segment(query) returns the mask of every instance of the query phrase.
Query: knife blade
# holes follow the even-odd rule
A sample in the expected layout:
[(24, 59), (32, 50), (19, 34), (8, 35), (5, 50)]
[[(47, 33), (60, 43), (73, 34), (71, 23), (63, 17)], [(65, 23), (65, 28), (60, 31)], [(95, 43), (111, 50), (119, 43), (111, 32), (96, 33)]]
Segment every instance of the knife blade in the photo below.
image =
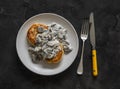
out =
[(90, 15), (90, 21), (89, 19), (90, 25), (90, 40), (92, 47), (92, 49), (95, 49), (96, 44), (95, 41), (95, 31), (94, 20), (94, 16), (93, 11)]
[(97, 76), (98, 74), (97, 61), (96, 49), (95, 46), (96, 48), (95, 35), (95, 31), (94, 18), (94, 13), (92, 12), (91, 11), (89, 20), (90, 24), (90, 40), (92, 47), (92, 69), (93, 71), (92, 72), (93, 76)]

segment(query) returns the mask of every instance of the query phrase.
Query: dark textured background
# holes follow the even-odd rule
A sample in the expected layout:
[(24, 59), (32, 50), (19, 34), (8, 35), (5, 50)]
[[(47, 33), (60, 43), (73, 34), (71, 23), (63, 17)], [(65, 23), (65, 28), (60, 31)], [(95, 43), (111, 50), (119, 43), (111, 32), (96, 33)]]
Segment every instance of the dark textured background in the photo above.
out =
[[(120, 0), (0, 0), (0, 89), (120, 89)], [(37, 75), (31, 72), (23, 66), (23, 65), (19, 59), (16, 52), (16, 39), (17, 33), (22, 24), (30, 17), (37, 14), (45, 12), (50, 12), (58, 14), (64, 17), (70, 21), (74, 26), (78, 34), (80, 33), (81, 24), (84, 17), (88, 17), (92, 10), (95, 14), (95, 20), (97, 44), (97, 50), (99, 69), (99, 75), (97, 78), (93, 78), (91, 74), (91, 49), (89, 40), (87, 40), (85, 46), (84, 67), (84, 75), (79, 77), (76, 73), (77, 67), (80, 60), (81, 47), (81, 43), (82, 41), (80, 39), (80, 50), (76, 59), (74, 62), (67, 70), (60, 74), (53, 76), (49, 76), (49, 77)]]

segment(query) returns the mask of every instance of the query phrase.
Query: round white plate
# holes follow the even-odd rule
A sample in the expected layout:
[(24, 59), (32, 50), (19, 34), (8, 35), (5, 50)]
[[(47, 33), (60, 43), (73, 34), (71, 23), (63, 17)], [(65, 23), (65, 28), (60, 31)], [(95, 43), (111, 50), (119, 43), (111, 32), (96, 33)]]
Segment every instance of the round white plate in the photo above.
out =
[[(35, 73), (42, 75), (54, 75), (62, 72), (68, 68), (73, 62), (75, 59), (77, 55), (79, 46), (79, 42), (77, 34), (74, 28), (70, 22), (61, 16), (57, 15), (58, 14), (48, 13), (41, 13), (43, 14), (39, 14), (32, 17), (25, 22), (20, 29), (17, 36), (16, 43), (17, 52), (20, 59), (25, 66), (30, 70)], [(30, 56), (28, 52), (28, 47), (26, 38), (27, 32), (31, 25), (35, 23), (38, 23), (49, 24), (53, 22), (55, 22), (62, 25), (63, 27), (67, 29), (68, 33), (68, 36), (67, 37), (70, 42), (71, 45), (73, 49), (72, 52), (67, 55), (64, 55), (62, 61), (60, 63), (56, 64), (48, 64), (44, 62), (41, 62), (38, 64), (33, 63)]]

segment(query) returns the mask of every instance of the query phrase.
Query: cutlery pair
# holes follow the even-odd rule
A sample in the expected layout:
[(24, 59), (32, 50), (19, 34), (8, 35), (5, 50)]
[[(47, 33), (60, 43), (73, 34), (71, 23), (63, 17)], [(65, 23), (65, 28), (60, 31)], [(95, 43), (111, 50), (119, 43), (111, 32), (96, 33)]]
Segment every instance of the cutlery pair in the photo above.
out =
[(89, 20), (84, 20), (84, 21), (82, 25), (81, 32), (81, 36), (80, 36), (83, 42), (82, 48), (81, 59), (77, 70), (77, 74), (82, 75), (83, 73), (83, 60), (84, 48), (84, 44), (88, 37), (89, 27), (90, 29), (90, 40), (92, 47), (92, 72), (93, 76), (97, 76), (98, 75), (97, 60), (96, 54), (96, 50), (95, 46), (96, 48), (95, 37), (95, 31), (94, 20), (94, 16), (93, 11), (90, 15)]

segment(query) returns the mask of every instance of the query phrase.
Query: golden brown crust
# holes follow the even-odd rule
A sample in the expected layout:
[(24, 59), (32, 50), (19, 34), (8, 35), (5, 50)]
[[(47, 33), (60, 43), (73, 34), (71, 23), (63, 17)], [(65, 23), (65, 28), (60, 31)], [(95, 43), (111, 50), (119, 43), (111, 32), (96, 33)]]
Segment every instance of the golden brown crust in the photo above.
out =
[(50, 63), (56, 63), (60, 62), (64, 53), (63, 48), (62, 44), (61, 46), (60, 44), (61, 49), (54, 58), (50, 59), (46, 59), (47, 62)]
[(35, 45), (36, 41), (36, 37), (38, 33), (38, 32), (37, 28), (40, 27), (45, 28), (43, 29), (48, 29), (48, 26), (47, 26), (43, 24), (33, 24), (29, 29), (27, 33), (27, 38), (29, 43), (33, 45)]

